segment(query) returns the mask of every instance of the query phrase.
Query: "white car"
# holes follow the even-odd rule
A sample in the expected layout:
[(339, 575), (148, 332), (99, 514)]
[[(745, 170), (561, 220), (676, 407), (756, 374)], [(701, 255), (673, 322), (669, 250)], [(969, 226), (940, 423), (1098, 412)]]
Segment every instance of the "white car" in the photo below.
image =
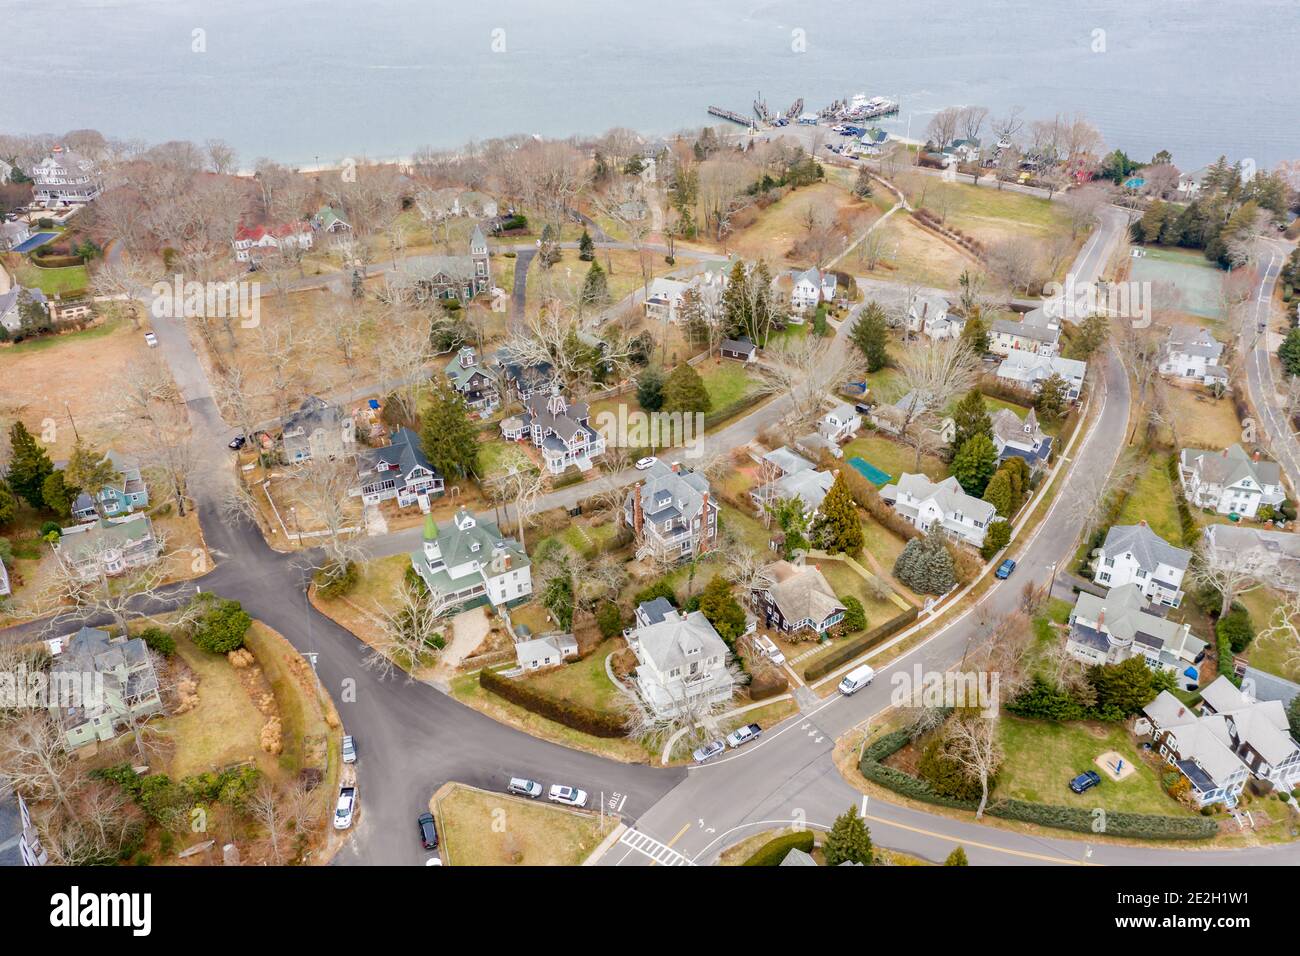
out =
[(158, 341), (154, 332), (149, 331), (144, 334), (144, 336), (147, 346), (151, 348), (156, 348), (158, 344)]
[(755, 637), (755, 642), (761, 654), (778, 667), (784, 666), (786, 662), (784, 655), (771, 639), (763, 635), (759, 635)]
[(638, 470), (646, 470), (654, 466), (659, 460), (655, 457), (647, 457), (639, 459), (634, 466)]
[(334, 818), (334, 829), (339, 830), (345, 830), (351, 827), (355, 808), (356, 796), (356, 787), (341, 787)]
[(726, 744), (733, 749), (737, 748), (759, 737), (762, 732), (761, 728), (756, 722), (742, 727), (734, 731), (726, 737)]
[(355, 743), (352, 736), (344, 736), (342, 740), (342, 762), (348, 764), (356, 762), (356, 756)]
[(577, 788), (557, 784), (550, 787), (548, 797), (550, 801), (570, 806), (585, 807), (588, 797), (586, 792)]

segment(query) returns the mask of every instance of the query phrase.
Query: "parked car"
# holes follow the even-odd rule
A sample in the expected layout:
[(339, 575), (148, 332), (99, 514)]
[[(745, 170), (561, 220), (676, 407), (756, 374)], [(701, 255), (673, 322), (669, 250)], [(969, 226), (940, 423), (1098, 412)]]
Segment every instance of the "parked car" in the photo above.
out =
[(871, 413), (871, 406), (861, 403), (855, 403), (854, 407), (857, 412), (864, 415)]
[(1075, 794), (1081, 794), (1101, 783), (1101, 777), (1094, 771), (1086, 771), (1070, 781), (1069, 787)]
[(422, 847), (427, 850), (437, 849), (438, 839), (435, 820), (431, 813), (425, 812), (417, 818)]
[(737, 748), (749, 742), (758, 738), (762, 732), (761, 728), (757, 723), (744, 726), (732, 732), (726, 739), (727, 745), (732, 748)]
[(1016, 562), (1008, 558), (1003, 561), (995, 571), (995, 577), (1004, 580), (1010, 577), (1016, 566)]
[(550, 787), (548, 798), (551, 801), (569, 806), (582, 807), (586, 806), (588, 795), (586, 791), (573, 787), (556, 784)]
[(507, 789), (509, 793), (526, 796), (534, 799), (542, 795), (543, 790), (541, 785), (535, 781), (525, 778), (511, 778)]
[(646, 470), (652, 467), (659, 461), (656, 457), (650, 456), (652, 457), (645, 457), (638, 460), (635, 465), (637, 470)]
[(356, 763), (356, 754), (354, 738), (351, 736), (344, 736), (342, 740), (342, 760), (344, 764)]
[(696, 749), (693, 753), (693, 759), (698, 763), (703, 763), (726, 750), (726, 743), (721, 739), (715, 739)]
[(152, 348), (156, 348), (158, 344), (157, 338), (154, 332), (150, 331), (144, 333), (144, 338), (148, 347)]
[(869, 665), (864, 664), (848, 673), (842, 680), (838, 686), (839, 692), (845, 696), (850, 696), (871, 683), (874, 678), (874, 669)]
[(352, 824), (356, 799), (356, 787), (346, 786), (340, 789), (334, 820), (334, 829), (339, 830), (347, 830)]
[(757, 635), (754, 641), (762, 655), (778, 667), (784, 666), (786, 660), (783, 654), (771, 639), (763, 635)]
[(247, 438), (242, 435), (238, 435), (228, 443), (228, 447), (233, 450), (239, 450), (246, 444)]

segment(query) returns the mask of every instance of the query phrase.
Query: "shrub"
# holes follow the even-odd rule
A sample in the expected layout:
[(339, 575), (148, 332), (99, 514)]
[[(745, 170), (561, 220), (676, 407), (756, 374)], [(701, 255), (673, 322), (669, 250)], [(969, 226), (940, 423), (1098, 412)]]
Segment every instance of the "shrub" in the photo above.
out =
[(861, 601), (851, 596), (840, 597), (840, 603), (844, 605), (846, 609), (842, 622), (843, 629), (848, 632), (863, 630), (867, 625), (867, 618)]
[(175, 641), (171, 634), (161, 628), (155, 626), (147, 628), (138, 635), (150, 649), (166, 657), (170, 657), (175, 653), (176, 647)]
[(788, 690), (789, 682), (783, 671), (773, 666), (763, 666), (751, 678), (749, 686), (749, 694), (751, 699), (755, 701), (763, 700), (780, 695)]
[(676, 594), (667, 578), (662, 578), (638, 592), (634, 598), (634, 604), (639, 605), (644, 602), (651, 601), (658, 597), (664, 597), (676, 607), (678, 603)]
[(599, 607), (596, 614), (596, 621), (602, 635), (606, 638), (616, 637), (622, 633), (623, 625), (622, 613), (618, 605), (610, 601), (605, 601)]
[(587, 707), (566, 699), (555, 698), (539, 691), (525, 682), (506, 678), (488, 668), (479, 672), (480, 687), (531, 712), (581, 732), (603, 738), (625, 737), (627, 732), (623, 719), (616, 714)]
[(355, 562), (350, 561), (341, 569), (336, 567), (330, 568), (321, 568), (313, 573), (313, 580), (317, 588), (317, 593), (322, 597), (328, 599), (339, 597), (348, 593), (355, 588), (360, 576), (359, 570)]
[(1011, 530), (1010, 521), (994, 521), (987, 530), (984, 543), (981, 549), (981, 555), (986, 560), (990, 560), (1003, 548), (1009, 543)]
[(857, 638), (845, 643), (808, 667), (804, 674), (805, 680), (812, 681), (818, 679), (842, 666), (910, 624), (917, 619), (919, 612), (917, 608), (912, 607)]
[(931, 534), (908, 542), (896, 560), (893, 570), (894, 575), (903, 583), (916, 592), (935, 595), (945, 594), (955, 586), (957, 581), (953, 559), (945, 543), (938, 534)]
[(195, 596), (192, 606), (197, 604), (201, 612), (192, 627), (192, 639), (197, 646), (211, 653), (224, 654), (243, 646), (244, 636), (253, 621), (237, 600), (222, 599), (207, 591)]
[(810, 854), (814, 846), (814, 834), (810, 829), (781, 835), (767, 842), (744, 862), (743, 866), (779, 866), (792, 849), (797, 849)]
[(1244, 608), (1234, 607), (1228, 614), (1218, 620), (1215, 626), (1216, 638), (1227, 641), (1232, 652), (1239, 654), (1244, 651), (1253, 639), (1255, 635), (1250, 616)]

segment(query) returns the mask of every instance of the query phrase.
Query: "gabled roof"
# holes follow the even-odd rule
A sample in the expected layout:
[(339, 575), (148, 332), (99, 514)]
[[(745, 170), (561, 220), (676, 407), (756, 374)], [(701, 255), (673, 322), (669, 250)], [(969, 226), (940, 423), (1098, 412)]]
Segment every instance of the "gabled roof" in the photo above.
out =
[(763, 460), (769, 462), (786, 474), (791, 474), (802, 471), (814, 469), (813, 463), (794, 452), (785, 445), (764, 455)]
[(887, 485), (880, 491), (884, 498), (886, 489), (901, 491), (922, 502), (934, 499), (946, 516), (959, 513), (985, 523), (991, 521), (997, 512), (992, 504), (965, 493), (955, 477), (950, 476), (937, 483), (933, 482), (924, 474), (903, 473), (896, 486)]
[(773, 583), (768, 589), (787, 623), (794, 624), (803, 620), (810, 620), (815, 624), (819, 624), (835, 613), (846, 610), (818, 568), (811, 566), (798, 567), (786, 561), (780, 561), (768, 566), (766, 570)]
[(396, 465), (396, 470), (399, 475), (406, 476), (418, 466), (427, 469), (435, 475), (439, 474), (428, 460), (423, 451), (420, 437), (410, 429), (403, 427), (398, 429), (391, 435), (391, 445), (378, 448), (363, 448), (358, 455), (358, 470), (365, 476), (369, 477), (381, 463)]
[(1162, 564), (1185, 571), (1191, 558), (1191, 552), (1171, 545), (1149, 528), (1144, 521), (1135, 525), (1117, 525), (1110, 528), (1101, 549), (1105, 558), (1112, 558), (1117, 554), (1131, 553), (1140, 568), (1150, 574), (1155, 572), (1158, 566)]
[(1216, 340), (1207, 329), (1189, 324), (1181, 323), (1171, 327), (1165, 346), (1166, 355), (1174, 353), (1202, 356), (1212, 362), (1217, 362), (1223, 351), (1224, 346)]
[[(703, 475), (684, 469), (676, 472), (661, 460), (648, 470), (645, 482), (628, 494), (640, 493), (643, 512), (650, 521), (657, 520), (657, 512), (670, 508), (678, 510), (684, 518), (693, 519), (699, 512), (703, 505), (704, 496), (710, 492), (709, 482)], [(669, 500), (664, 509), (656, 503), (665, 497)]]
[(753, 492), (762, 499), (769, 491), (776, 499), (785, 499), (798, 498), (808, 512), (818, 510), (834, 482), (834, 475), (828, 471), (815, 471), (806, 469), (785, 475)]
[(1201, 482), (1228, 487), (1250, 477), (1259, 485), (1280, 485), (1280, 470), (1277, 463), (1265, 459), (1253, 460), (1238, 443), (1220, 452), (1197, 449), (1184, 449), (1181, 455), (1182, 466), (1197, 473)]
[(1204, 649), (1205, 642), (1184, 632), (1181, 625), (1148, 612), (1141, 588), (1135, 582), (1111, 589), (1102, 598), (1088, 592), (1080, 592), (1075, 608), (1075, 614), (1087, 621), (1097, 622), (1099, 628), (1121, 641), (1132, 641), (1154, 649), (1167, 650), (1176, 655), (1194, 656)]
[(725, 661), (728, 647), (701, 611), (695, 611), (682, 615), (675, 614), (656, 624), (638, 627), (635, 633), (639, 656), (645, 658), (661, 673), (667, 673), (674, 668), (682, 667), (692, 660), (701, 660), (714, 655)]

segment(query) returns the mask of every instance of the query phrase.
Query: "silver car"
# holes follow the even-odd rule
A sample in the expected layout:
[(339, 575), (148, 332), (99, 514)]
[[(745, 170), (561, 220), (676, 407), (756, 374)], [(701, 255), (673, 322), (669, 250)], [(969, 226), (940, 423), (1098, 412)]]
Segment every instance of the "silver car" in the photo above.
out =
[(346, 764), (356, 763), (356, 753), (354, 739), (352, 736), (344, 736), (342, 740), (342, 762)]
[(509, 793), (526, 796), (534, 799), (542, 795), (543, 790), (541, 785), (535, 781), (524, 778), (511, 778), (507, 789)]
[(725, 751), (726, 747), (724, 740), (720, 739), (715, 739), (696, 749), (693, 753), (693, 759), (698, 763), (702, 763), (720, 754)]

